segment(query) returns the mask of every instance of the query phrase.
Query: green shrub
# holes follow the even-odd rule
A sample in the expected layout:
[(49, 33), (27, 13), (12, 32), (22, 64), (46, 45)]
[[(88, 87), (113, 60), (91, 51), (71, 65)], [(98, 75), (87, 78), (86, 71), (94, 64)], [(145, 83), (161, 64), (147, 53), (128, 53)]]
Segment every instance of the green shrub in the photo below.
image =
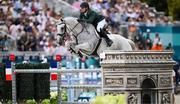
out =
[(27, 99), (26, 104), (37, 104), (37, 102), (33, 99), (32, 100), (28, 100)]
[(61, 94), (62, 101), (67, 101), (67, 94), (66, 90), (63, 90)]
[(40, 103), (43, 104), (50, 104), (50, 100), (49, 99), (45, 99)]
[(57, 104), (58, 102), (58, 96), (57, 92), (51, 92), (50, 95), (51, 96), (50, 99), (50, 104)]
[[(57, 104), (58, 102), (58, 96), (57, 92), (51, 92), (50, 95), (51, 96), (50, 99), (50, 104)], [(62, 100), (63, 101), (67, 101), (67, 94), (66, 90), (62, 90), (61, 96)]]
[(101, 96), (97, 96), (96, 98), (92, 100), (92, 104), (107, 104), (108, 101), (108, 104), (126, 104), (126, 99), (125, 95), (122, 94), (120, 95), (115, 96), (111, 95)]
[(12, 100), (8, 100), (7, 104), (12, 104)]

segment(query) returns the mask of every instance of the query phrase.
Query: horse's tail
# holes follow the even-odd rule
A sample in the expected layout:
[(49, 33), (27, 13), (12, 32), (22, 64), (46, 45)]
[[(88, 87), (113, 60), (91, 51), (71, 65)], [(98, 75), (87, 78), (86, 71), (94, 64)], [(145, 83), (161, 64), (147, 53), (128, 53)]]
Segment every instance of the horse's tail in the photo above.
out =
[(132, 48), (132, 50), (137, 50), (135, 43), (133, 41), (129, 39), (127, 39)]

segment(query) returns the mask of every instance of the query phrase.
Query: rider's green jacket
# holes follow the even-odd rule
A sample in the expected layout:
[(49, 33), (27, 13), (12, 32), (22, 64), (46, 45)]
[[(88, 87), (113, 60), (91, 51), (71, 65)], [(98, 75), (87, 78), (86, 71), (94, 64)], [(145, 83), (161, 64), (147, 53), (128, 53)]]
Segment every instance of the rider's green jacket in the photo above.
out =
[(86, 21), (88, 23), (90, 23), (94, 25), (94, 26), (98, 26), (97, 25), (100, 21), (104, 19), (104, 16), (101, 15), (90, 9), (87, 13), (80, 13), (80, 17), (79, 18)]

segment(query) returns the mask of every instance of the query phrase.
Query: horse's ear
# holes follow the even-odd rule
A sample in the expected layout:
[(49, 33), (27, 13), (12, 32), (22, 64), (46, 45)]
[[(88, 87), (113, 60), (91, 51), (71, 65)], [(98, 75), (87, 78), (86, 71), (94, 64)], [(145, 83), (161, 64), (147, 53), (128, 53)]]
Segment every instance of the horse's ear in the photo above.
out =
[(55, 25), (56, 25), (57, 21), (55, 18), (52, 18), (52, 22), (51, 23)]
[(66, 22), (62, 19), (64, 18), (59, 19), (63, 22)]
[(58, 23), (63, 21), (62, 17), (61, 19), (52, 18), (52, 24), (56, 24), (55, 25)]

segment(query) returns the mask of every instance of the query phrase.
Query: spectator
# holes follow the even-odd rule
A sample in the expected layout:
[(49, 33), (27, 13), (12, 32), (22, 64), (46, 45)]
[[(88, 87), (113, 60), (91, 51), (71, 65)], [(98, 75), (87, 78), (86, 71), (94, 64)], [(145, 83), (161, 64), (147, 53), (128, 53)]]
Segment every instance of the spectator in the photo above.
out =
[(109, 23), (112, 29), (112, 31), (111, 29), (112, 33), (118, 33), (119, 29), (119, 26), (120, 22), (119, 24), (120, 19), (118, 15), (119, 14), (114, 8), (110, 8), (109, 12), (110, 20), (109, 18)]
[(170, 42), (166, 48), (166, 50), (172, 50), (172, 46)]
[(37, 41), (36, 43), (37, 40), (34, 34), (31, 33), (28, 39), (28, 51), (37, 51)]
[(146, 35), (145, 43), (146, 45), (146, 50), (150, 50), (152, 47), (152, 41), (150, 37), (150, 33), (149, 31)]
[(6, 18), (5, 14), (6, 13), (4, 13), (2, 8), (0, 8), (0, 21), (5, 21), (5, 16)]
[(0, 50), (3, 51), (4, 45), (3, 41), (3, 37), (1, 35), (0, 38)]
[(3, 47), (2, 49), (3, 51), (7, 51), (8, 49), (7, 39), (7, 35), (5, 35), (1, 37), (1, 39), (2, 43), (1, 43)]
[(155, 37), (153, 41), (153, 45), (155, 44), (159, 44), (157, 43), (160, 42), (160, 37), (158, 32), (157, 34), (156, 32)]
[(5, 36), (1, 36), (0, 39), (1, 43), (0, 41), (1, 50), (4, 51), (8, 51), (10, 48), (10, 42), (11, 44), (10, 40), (7, 35), (3, 35)]
[(161, 42), (158, 43), (153, 45), (151, 49), (152, 50), (157, 50), (162, 51), (163, 50), (163, 46)]
[(27, 39), (27, 33), (25, 34), (23, 34), (20, 38), (17, 43), (17, 47), (19, 51), (27, 51), (26, 48), (27, 45), (26, 45), (28, 37)]
[(128, 28), (129, 28), (129, 29), (128, 39), (130, 39), (134, 41), (134, 39), (137, 34), (137, 27), (134, 22), (131, 22)]

